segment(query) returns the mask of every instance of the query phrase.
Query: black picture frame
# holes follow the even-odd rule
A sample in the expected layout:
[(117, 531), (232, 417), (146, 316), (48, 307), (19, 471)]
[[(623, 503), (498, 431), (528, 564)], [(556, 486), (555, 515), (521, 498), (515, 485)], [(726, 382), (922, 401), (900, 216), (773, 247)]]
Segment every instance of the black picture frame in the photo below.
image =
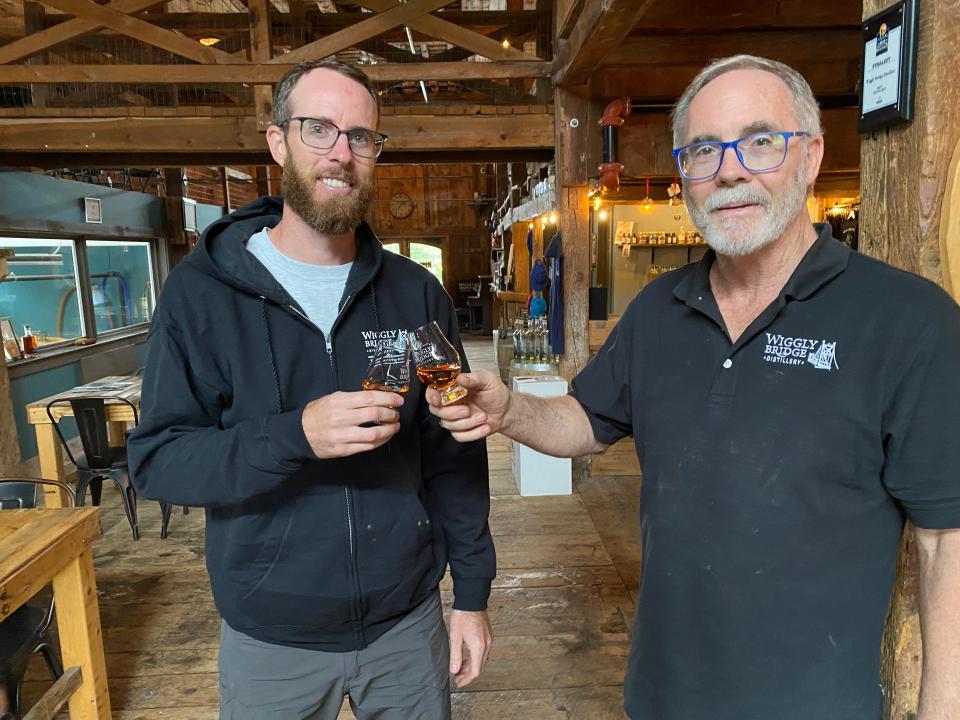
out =
[(901, 0), (864, 21), (862, 25), (862, 55), (858, 131), (863, 133), (912, 119), (914, 115), (919, 17), (919, 0)]

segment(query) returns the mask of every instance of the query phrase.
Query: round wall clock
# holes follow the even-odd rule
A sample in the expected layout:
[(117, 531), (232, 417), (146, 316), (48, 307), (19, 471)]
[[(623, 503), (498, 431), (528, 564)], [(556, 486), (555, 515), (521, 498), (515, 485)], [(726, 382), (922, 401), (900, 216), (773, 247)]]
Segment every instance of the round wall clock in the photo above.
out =
[(390, 197), (388, 205), (389, 211), (393, 217), (400, 219), (408, 218), (413, 213), (415, 206), (411, 198), (405, 192), (397, 192)]

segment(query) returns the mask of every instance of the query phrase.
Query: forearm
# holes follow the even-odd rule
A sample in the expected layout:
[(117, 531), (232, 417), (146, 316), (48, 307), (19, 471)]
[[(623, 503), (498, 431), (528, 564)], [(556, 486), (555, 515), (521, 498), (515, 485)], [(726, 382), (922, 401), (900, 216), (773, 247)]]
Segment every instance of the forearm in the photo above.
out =
[(589, 419), (580, 404), (571, 396), (546, 398), (510, 391), (510, 402), (500, 432), (510, 438), (540, 452), (557, 457), (578, 457), (600, 452), (607, 447), (596, 440)]
[(960, 716), (960, 530), (917, 530), (917, 541), (920, 563), (920, 615), (923, 646), (923, 667), (918, 720), (954, 720)]

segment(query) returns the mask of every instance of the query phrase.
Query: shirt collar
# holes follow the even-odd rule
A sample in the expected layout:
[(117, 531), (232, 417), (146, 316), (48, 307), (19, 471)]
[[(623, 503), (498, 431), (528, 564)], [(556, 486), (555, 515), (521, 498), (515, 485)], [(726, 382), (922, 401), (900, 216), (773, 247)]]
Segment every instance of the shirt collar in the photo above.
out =
[[(838, 275), (846, 268), (851, 252), (850, 248), (832, 237), (831, 226), (826, 223), (815, 223), (814, 227), (818, 235), (817, 239), (806, 253), (780, 293), (781, 297), (803, 300), (808, 298)], [(709, 249), (691, 272), (685, 274), (674, 288), (674, 296), (692, 307), (698, 307), (697, 301), (706, 294), (711, 294), (709, 272), (716, 255), (713, 249)]]

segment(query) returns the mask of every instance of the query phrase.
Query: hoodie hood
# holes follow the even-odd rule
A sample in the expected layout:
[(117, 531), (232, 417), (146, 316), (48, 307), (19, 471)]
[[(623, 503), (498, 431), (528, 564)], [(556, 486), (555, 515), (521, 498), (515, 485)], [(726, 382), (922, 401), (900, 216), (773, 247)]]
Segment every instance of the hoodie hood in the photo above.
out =
[[(214, 222), (203, 232), (197, 245), (184, 261), (193, 268), (246, 293), (269, 298), (277, 302), (286, 302), (290, 299), (280, 284), (252, 254), (246, 251), (246, 242), (254, 234), (265, 228), (273, 228), (280, 222), (284, 208), (282, 196), (268, 196), (256, 200)], [(347, 292), (357, 293), (375, 278), (381, 266), (383, 250), (382, 244), (368, 224), (364, 222), (357, 227), (357, 255), (346, 284)]]

